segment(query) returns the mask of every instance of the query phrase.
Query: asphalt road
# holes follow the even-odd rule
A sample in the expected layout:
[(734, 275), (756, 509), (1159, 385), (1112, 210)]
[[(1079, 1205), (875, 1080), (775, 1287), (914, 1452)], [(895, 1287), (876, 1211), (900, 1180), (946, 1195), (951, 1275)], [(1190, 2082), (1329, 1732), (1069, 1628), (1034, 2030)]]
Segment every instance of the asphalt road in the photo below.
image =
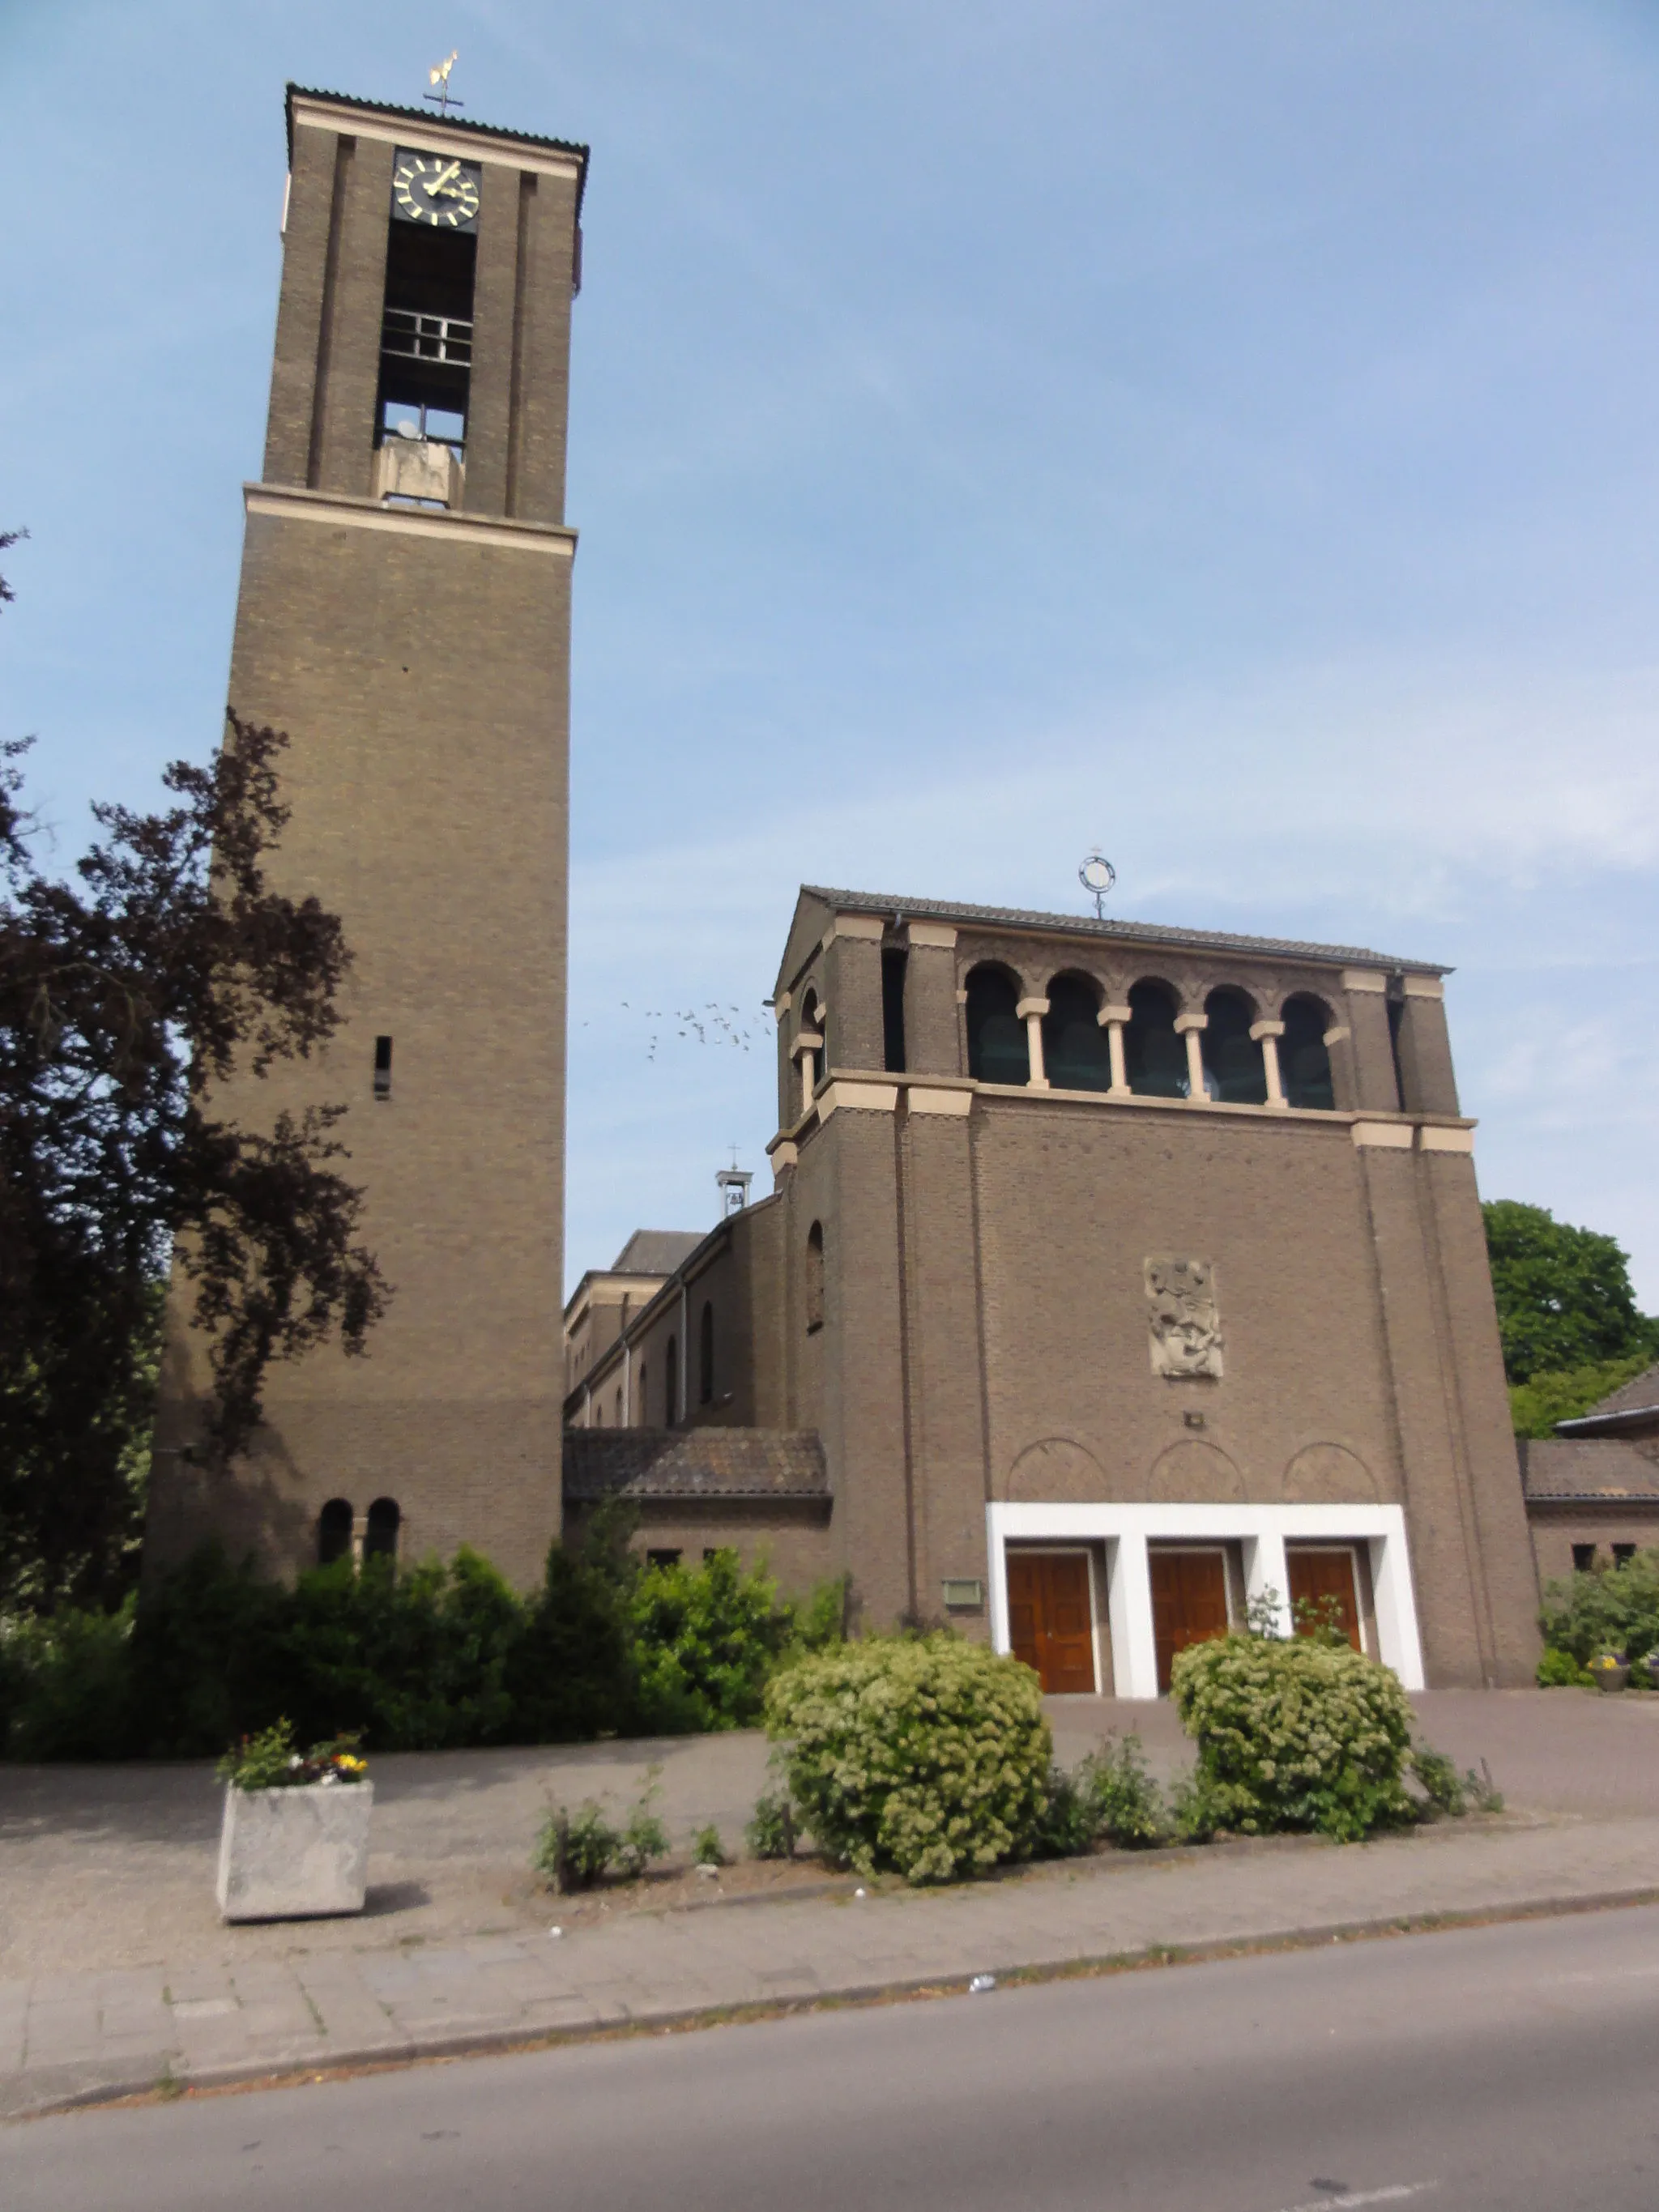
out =
[(10, 2212), (178, 2212), (227, 2206), (331, 2212), (1273, 2212), (1377, 2203), (1438, 2212), (1654, 2212), (1659, 2203), (1659, 1907), (1513, 1924), (404, 2070), (352, 2081), (64, 2116), (0, 2130), (0, 2203)]

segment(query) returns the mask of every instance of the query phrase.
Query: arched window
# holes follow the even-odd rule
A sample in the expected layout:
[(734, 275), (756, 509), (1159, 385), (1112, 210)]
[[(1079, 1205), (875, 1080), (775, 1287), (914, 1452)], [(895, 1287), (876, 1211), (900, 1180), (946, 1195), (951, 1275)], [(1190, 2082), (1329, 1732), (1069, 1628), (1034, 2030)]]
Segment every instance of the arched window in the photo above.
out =
[(802, 1030), (816, 1033), (823, 1037), (824, 1042), (813, 1049), (811, 1054), (812, 1085), (814, 1089), (823, 1080), (827, 1062), (827, 1033), (823, 1011), (816, 992), (809, 988), (802, 1003), (800, 1026)]
[(967, 1018), (969, 1075), (986, 1083), (1024, 1085), (1030, 1082), (1029, 1048), (1025, 1025), (1014, 1011), (1018, 1002), (1018, 985), (1005, 969), (988, 964), (973, 969), (967, 980)]
[(325, 1504), (319, 1513), (317, 1526), (317, 1556), (319, 1565), (327, 1565), (350, 1553), (353, 1529), (353, 1510), (349, 1501), (337, 1498)]
[(1188, 1091), (1187, 1055), (1182, 1038), (1176, 1032), (1176, 1003), (1173, 992), (1164, 983), (1148, 980), (1136, 983), (1127, 994), (1130, 1018), (1124, 1032), (1127, 1075), (1131, 1091), (1140, 1095), (1169, 1097), (1186, 1097)]
[(1287, 1001), (1283, 1008), (1284, 1035), (1279, 1042), (1282, 1082), (1288, 1103), (1293, 1107), (1332, 1109), (1335, 1104), (1329, 1054), (1323, 1037), (1332, 1021), (1328, 1009), (1313, 996), (1298, 994)]
[(805, 1328), (810, 1334), (822, 1328), (824, 1317), (824, 1249), (823, 1225), (816, 1220), (810, 1228), (806, 1240), (805, 1276)]
[(395, 1559), (401, 1517), (399, 1506), (394, 1499), (384, 1497), (373, 1501), (368, 1510), (363, 1547), (364, 1559), (379, 1557)]
[(699, 1402), (705, 1407), (712, 1403), (714, 1393), (714, 1319), (712, 1302), (705, 1301), (701, 1313), (699, 1353)]
[(1261, 1043), (1249, 1034), (1256, 1018), (1251, 1002), (1243, 992), (1231, 986), (1212, 990), (1205, 1002), (1206, 1025), (1202, 1034), (1202, 1051), (1208, 1095), (1222, 1103), (1260, 1104), (1267, 1103), (1267, 1080)]
[(665, 1358), (665, 1426), (672, 1428), (676, 1425), (678, 1414), (678, 1351), (677, 1338), (672, 1334), (667, 1338)]
[(1049, 1011), (1042, 1024), (1044, 1071), (1052, 1087), (1108, 1091), (1111, 1078), (1109, 1042), (1097, 1018), (1101, 1001), (1099, 989), (1091, 980), (1077, 975), (1063, 975), (1052, 980), (1048, 988)]

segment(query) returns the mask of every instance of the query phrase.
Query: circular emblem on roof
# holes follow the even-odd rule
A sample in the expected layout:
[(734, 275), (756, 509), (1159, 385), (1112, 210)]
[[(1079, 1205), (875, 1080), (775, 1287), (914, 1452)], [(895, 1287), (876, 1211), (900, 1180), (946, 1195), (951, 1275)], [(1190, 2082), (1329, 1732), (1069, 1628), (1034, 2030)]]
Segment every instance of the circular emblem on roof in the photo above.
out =
[(1116, 872), (1112, 863), (1097, 849), (1087, 854), (1079, 870), (1079, 881), (1095, 900), (1097, 919), (1103, 918), (1104, 900), (1115, 884)]

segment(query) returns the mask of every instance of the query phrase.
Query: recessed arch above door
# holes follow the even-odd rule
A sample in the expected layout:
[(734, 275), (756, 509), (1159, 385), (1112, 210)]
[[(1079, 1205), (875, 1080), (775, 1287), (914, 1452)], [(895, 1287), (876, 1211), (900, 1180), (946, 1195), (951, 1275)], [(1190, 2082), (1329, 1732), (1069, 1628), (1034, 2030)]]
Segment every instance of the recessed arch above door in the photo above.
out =
[(1092, 1453), (1073, 1437), (1054, 1437), (1036, 1441), (1020, 1452), (995, 1493), (1001, 1501), (1075, 1503), (1103, 1501), (1109, 1495), (1104, 1469)]

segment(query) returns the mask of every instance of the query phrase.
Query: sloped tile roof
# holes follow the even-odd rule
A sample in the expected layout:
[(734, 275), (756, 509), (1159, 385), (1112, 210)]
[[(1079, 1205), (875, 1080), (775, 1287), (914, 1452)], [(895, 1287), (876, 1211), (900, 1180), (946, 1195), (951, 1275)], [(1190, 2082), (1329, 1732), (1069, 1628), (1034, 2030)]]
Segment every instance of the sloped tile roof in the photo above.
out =
[(672, 1231), (639, 1229), (634, 1231), (614, 1262), (610, 1273), (669, 1276), (702, 1243), (708, 1231)]
[(563, 1441), (563, 1493), (568, 1503), (595, 1501), (619, 1492), (637, 1498), (827, 1499), (830, 1496), (823, 1445), (816, 1432), (711, 1427), (671, 1431), (632, 1428), (567, 1430)]
[(1654, 1364), (1596, 1403), (1586, 1414), (1572, 1420), (1557, 1424), (1557, 1433), (1565, 1437), (1592, 1437), (1599, 1433), (1616, 1434), (1650, 1424), (1659, 1428), (1659, 1364)]
[(1570, 1501), (1631, 1505), (1659, 1509), (1659, 1463), (1634, 1445), (1613, 1440), (1552, 1438), (1521, 1440), (1522, 1484), (1528, 1502), (1548, 1503)]
[(1115, 919), (997, 908), (804, 885), (801, 892), (841, 911), (890, 916), (898, 913), (915, 919), (1035, 930), (1105, 941), (1121, 941), (1216, 951), (1266, 953), (1334, 964), (1402, 970), (1438, 975), (1453, 972), (1442, 963), (1392, 956), (1367, 948), (1146, 924)]

